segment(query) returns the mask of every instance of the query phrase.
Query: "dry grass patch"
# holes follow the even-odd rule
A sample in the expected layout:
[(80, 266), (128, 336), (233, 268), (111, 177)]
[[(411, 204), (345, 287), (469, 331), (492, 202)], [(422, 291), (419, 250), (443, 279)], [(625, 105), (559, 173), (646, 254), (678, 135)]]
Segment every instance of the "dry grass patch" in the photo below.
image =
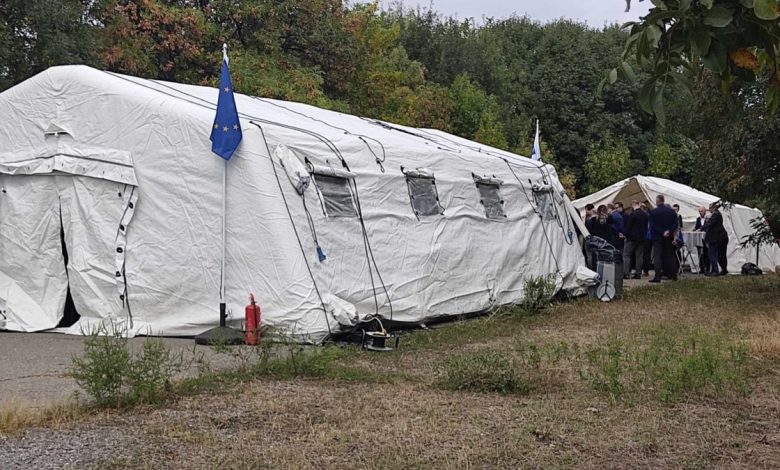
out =
[(0, 403), (0, 437), (12, 435), (32, 426), (39, 426), (58, 427), (68, 423), (72, 423), (85, 414), (85, 409), (74, 404), (40, 406), (32, 404), (18, 397), (11, 397)]
[(757, 316), (750, 319), (745, 327), (748, 337), (747, 341), (752, 353), (766, 358), (775, 359), (780, 359), (780, 313), (775, 316)]
[(129, 458), (91, 462), (95, 468), (161, 468), (165, 467), (249, 469), (264, 468), (346, 468), (375, 469), (398, 468), (701, 468), (716, 467), (775, 468), (780, 464), (780, 442), (772, 433), (773, 410), (745, 403), (726, 406), (718, 402), (683, 403), (672, 406), (645, 404), (631, 407), (611, 405), (596, 394), (586, 392), (573, 397), (556, 393), (534, 393), (526, 398), (509, 395), (442, 391), (415, 384), (366, 384), (298, 379), (290, 382), (262, 381), (251, 383), (239, 393), (215, 397), (198, 396), (186, 398), (165, 410), (116, 418), (110, 430), (132, 435), (138, 450)]

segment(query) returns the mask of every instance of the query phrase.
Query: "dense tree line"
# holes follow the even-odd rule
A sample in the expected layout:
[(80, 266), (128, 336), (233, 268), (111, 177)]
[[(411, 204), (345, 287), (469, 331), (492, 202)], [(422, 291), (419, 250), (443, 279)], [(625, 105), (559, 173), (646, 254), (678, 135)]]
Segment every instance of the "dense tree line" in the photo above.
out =
[[(223, 42), (229, 43), (235, 88), (244, 93), (304, 102), (324, 107), (419, 127), (434, 127), (528, 156), (536, 119), (541, 120), (544, 159), (556, 165), (571, 193), (591, 191), (635, 173), (654, 174), (717, 191), (747, 203), (757, 202), (747, 187), (756, 182), (738, 172), (761, 162), (765, 171), (777, 171), (776, 118), (761, 118), (744, 98), (745, 90), (732, 90), (737, 101), (704, 84), (713, 79), (700, 74), (693, 94), (670, 86), (665, 93), (669, 125), (660, 128), (654, 116), (643, 111), (637, 99), (642, 81), (653, 71), (624, 59), (637, 81), (610, 80), (613, 84), (596, 94), (605, 73), (621, 58), (629, 33), (616, 25), (598, 29), (564, 19), (543, 24), (526, 17), (485, 20), (484, 24), (444, 17), (431, 10), (396, 9), (381, 12), (375, 4), (353, 4), (340, 0), (4, 0), (0, 5), (0, 91), (50, 66), (69, 63), (83, 63), (122, 73), (197, 84), (216, 84)], [(767, 166), (760, 156), (773, 152), (775, 163)], [(716, 124), (711, 127), (706, 118), (716, 115)]]

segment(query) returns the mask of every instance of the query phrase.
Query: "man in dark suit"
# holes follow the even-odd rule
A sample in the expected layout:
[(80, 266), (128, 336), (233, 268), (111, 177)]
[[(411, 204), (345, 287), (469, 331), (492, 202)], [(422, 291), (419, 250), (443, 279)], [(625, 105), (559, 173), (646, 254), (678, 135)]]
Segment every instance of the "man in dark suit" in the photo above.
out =
[(649, 281), (655, 283), (660, 283), (663, 275), (665, 275), (673, 280), (677, 280), (678, 276), (676, 267), (675, 248), (673, 242), (678, 223), (677, 215), (673, 209), (665, 204), (665, 197), (662, 195), (657, 195), (656, 202), (657, 207), (650, 212), (649, 219), (650, 233), (653, 243), (655, 276)]
[(610, 231), (612, 238), (611, 242), (615, 248), (622, 251), (624, 247), (624, 227), (625, 223), (623, 215), (623, 204), (619, 202), (612, 204), (608, 204), (609, 217), (611, 221)]
[[(697, 247), (700, 274), (707, 274), (710, 270), (710, 264), (708, 250), (706, 242), (699, 247)], [(696, 220), (694, 231), (703, 231), (703, 227), (707, 220), (707, 209), (703, 206), (698, 208), (699, 216)]]
[(635, 279), (641, 279), (641, 272), (646, 268), (643, 263), (644, 259), (644, 249), (647, 231), (648, 219), (648, 215), (642, 208), (639, 201), (633, 201), (632, 205), (633, 211), (628, 217), (624, 228), (625, 238), (625, 242), (623, 254), (623, 265), (626, 273), (625, 278), (628, 278), (630, 274), (630, 265), (632, 257), (635, 259), (636, 267), (633, 277)]
[[(704, 239), (708, 246), (711, 271), (708, 275), (712, 276), (728, 274), (727, 265), (727, 247), (729, 239), (723, 223), (723, 217), (719, 209), (719, 203), (717, 202), (710, 206), (711, 217), (707, 221), (703, 227), (706, 232)], [(718, 266), (720, 263), (720, 271)]]

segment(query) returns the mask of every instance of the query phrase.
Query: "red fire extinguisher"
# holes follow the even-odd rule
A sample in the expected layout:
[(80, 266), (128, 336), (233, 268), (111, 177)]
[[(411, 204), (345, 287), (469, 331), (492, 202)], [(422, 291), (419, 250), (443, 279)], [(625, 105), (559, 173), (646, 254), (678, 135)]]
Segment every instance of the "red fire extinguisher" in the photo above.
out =
[(250, 294), (249, 300), (250, 302), (245, 308), (245, 343), (248, 345), (256, 345), (260, 338), (261, 311), (259, 306), (256, 302), (253, 294)]

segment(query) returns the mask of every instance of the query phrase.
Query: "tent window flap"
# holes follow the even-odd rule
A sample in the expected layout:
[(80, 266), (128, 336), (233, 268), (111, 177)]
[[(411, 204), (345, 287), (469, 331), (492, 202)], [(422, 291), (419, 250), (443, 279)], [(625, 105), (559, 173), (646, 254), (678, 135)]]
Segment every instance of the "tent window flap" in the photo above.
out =
[(486, 217), (489, 219), (502, 219), (506, 217), (503, 206), (504, 202), (500, 196), (499, 191), (499, 186), (496, 184), (491, 184), (477, 183), (476, 185), (480, 195), (480, 201), (484, 208)]
[(414, 211), (417, 216), (430, 216), (443, 214), (443, 209), (440, 204), (434, 176), (414, 176), (407, 173), (406, 178), (411, 204)]
[(322, 198), (324, 207), (326, 214), (330, 217), (356, 217), (357, 213), (351, 191), (349, 187), (349, 182), (347, 178), (317, 174), (313, 174)]

